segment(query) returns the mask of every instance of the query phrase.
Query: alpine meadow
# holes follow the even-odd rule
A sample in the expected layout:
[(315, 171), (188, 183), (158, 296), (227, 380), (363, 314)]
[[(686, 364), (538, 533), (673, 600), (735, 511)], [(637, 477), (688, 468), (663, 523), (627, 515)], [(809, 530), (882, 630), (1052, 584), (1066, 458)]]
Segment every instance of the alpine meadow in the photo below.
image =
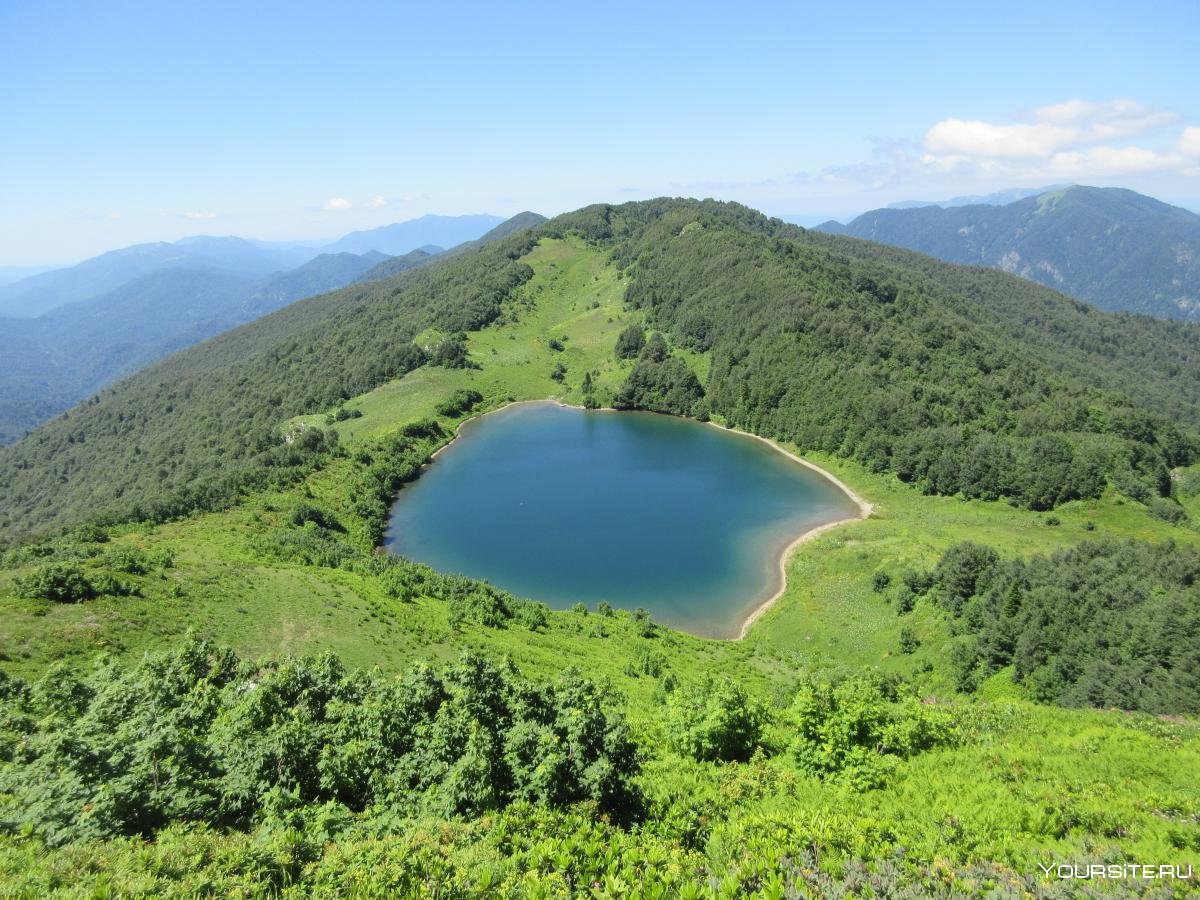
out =
[(1200, 243), (1196, 9), (1171, 0), (1158, 17), (1095, 7), (746, 8), (395, 7), (363, 0), (331, 16), (308, 5), (161, 9), (0, 10), (9, 47), (0, 170), (10, 173), (0, 235), (0, 898), (236, 897), (327, 898), (1185, 898), (1200, 887)]

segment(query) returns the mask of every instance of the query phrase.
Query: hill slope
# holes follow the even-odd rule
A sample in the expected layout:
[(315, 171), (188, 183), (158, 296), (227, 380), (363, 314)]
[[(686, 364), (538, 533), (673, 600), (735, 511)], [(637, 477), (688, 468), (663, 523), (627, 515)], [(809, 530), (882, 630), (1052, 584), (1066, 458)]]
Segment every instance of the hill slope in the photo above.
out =
[(300, 299), (347, 285), (386, 258), (381, 254), (346, 254), (322, 254), (297, 268), (267, 277), (209, 267), (189, 267), (174, 265), (145, 274), (90, 300), (60, 306), (35, 318), (0, 320), (0, 328), (11, 351), (0, 357), (0, 444), (11, 442), (44, 421), (95, 393), (98, 389), (161, 358)]
[(931, 206), (866, 212), (845, 226), (834, 223), (819, 226), (821, 230), (919, 251), (951, 262), (996, 267), (1056, 289), (1110, 311), (1128, 311), (1164, 317), (1200, 320), (1200, 216), (1125, 189), (1073, 186), (1004, 205)]
[[(844, 454), (897, 474), (931, 492), (1008, 498), (1037, 509), (1100, 492), (1109, 477), (1137, 497), (1168, 491), (1167, 468), (1191, 460), (1200, 411), (1200, 328), (1109, 316), (1002, 273), (958, 268), (894, 250), (802, 231), (733, 204), (666, 200), (590, 208), (406, 273), (304, 301), (159, 364), (0, 452), (0, 538), (11, 539), (39, 528), (72, 524), (94, 515), (160, 517), (228, 502), (245, 486), (276, 481), (328, 447), (318, 433), (296, 443), (281, 428), (294, 415), (323, 410), (429, 362), (413, 338), (431, 327), (444, 334), (481, 328), (498, 317), (509, 293), (532, 274), (520, 259), (541, 238), (575, 233), (610, 254), (629, 280), (628, 300), (678, 345), (711, 361), (700, 406), (669, 411), (715, 414), (759, 434), (790, 440), (805, 449)], [(653, 396), (656, 382), (676, 377), (674, 364), (644, 371), (625, 403), (664, 408)]]

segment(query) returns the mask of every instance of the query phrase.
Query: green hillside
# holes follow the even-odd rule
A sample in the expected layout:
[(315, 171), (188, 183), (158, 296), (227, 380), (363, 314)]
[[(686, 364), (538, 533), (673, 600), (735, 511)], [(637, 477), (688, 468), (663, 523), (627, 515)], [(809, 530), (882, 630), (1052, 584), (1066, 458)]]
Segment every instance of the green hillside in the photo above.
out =
[(830, 223), (829, 232), (902, 247), (955, 263), (996, 267), (1094, 304), (1102, 309), (1189, 320), (1200, 320), (1200, 216), (1125, 189), (1072, 186), (1003, 205), (927, 206), (910, 209), (881, 209), (864, 213), (845, 226)]
[[(1196, 367), (1134, 365), (1138, 349), (1186, 362), (1198, 340), (1191, 325), (1113, 318), (1001, 273), (959, 269), (898, 251), (801, 231), (732, 204), (661, 201), (582, 210), (458, 257), (295, 305), (169, 359), (0, 453), (0, 496), (9, 548), (0, 565), (0, 869), (6, 889), (20, 896), (162, 893), (463, 896), (1022, 895), (1044, 890), (1037, 863), (1188, 862), (1200, 852), (1200, 698), (1194, 654), (1200, 476), (1195, 475)], [(390, 497), (469, 416), (518, 400), (550, 397), (576, 404), (658, 406), (755, 431), (813, 459), (875, 505), (871, 516), (827, 532), (791, 554), (785, 592), (740, 642), (697, 639), (620, 610), (560, 610), (374, 553)], [(1080, 644), (1069, 626), (1033, 644), (1037, 615), (1075, 621), (1083, 587), (1112, 575), (1101, 637), (1134, 633), (1144, 639)], [(962, 473), (977, 459), (1010, 458), (986, 492)], [(1095, 661), (1111, 668), (1107, 696), (1092, 696)], [(911, 448), (934, 448), (919, 471)], [(1135, 689), (1149, 671), (1157, 689)]]

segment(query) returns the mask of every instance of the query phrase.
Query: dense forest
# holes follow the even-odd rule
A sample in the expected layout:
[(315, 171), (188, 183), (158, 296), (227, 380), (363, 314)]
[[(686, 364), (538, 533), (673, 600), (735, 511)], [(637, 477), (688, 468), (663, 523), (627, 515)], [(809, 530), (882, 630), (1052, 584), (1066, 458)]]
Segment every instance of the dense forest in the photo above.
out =
[(430, 326), (450, 333), (481, 328), (496, 318), (508, 294), (531, 275), (520, 259), (540, 237), (576, 233), (608, 252), (626, 274), (628, 303), (679, 348), (711, 355), (711, 369), (703, 386), (673, 357), (640, 359), (620, 404), (720, 417), (733, 426), (856, 459), (876, 470), (890, 470), (928, 492), (1007, 498), (1036, 510), (1098, 493), (1108, 479), (1139, 500), (1168, 493), (1167, 469), (1193, 460), (1200, 413), (1200, 329), (1181, 324), (1106, 315), (1009, 275), (946, 265), (902, 251), (804, 231), (731, 203), (659, 200), (616, 207), (594, 206), (397, 276), (303, 302), (186, 351), (105, 392), (0, 453), (0, 541), (93, 518), (160, 518), (227, 503), (248, 486), (277, 483), (311, 467), (314, 453), (330, 452), (334, 437), (284, 435), (280, 425), (295, 414), (325, 410), (427, 361), (412, 337)]
[(986, 678), (1008, 665), (1036, 699), (1072, 706), (1111, 707), (1161, 713), (1200, 713), (1200, 556), (1193, 548), (1109, 540), (1087, 541), (1071, 549), (1026, 560), (1002, 560), (993, 548), (965, 542), (949, 549), (930, 573), (908, 573), (895, 589), (902, 609), (911, 605), (911, 595), (928, 592), (951, 616), (962, 636), (952, 650), (961, 690), (974, 690)]

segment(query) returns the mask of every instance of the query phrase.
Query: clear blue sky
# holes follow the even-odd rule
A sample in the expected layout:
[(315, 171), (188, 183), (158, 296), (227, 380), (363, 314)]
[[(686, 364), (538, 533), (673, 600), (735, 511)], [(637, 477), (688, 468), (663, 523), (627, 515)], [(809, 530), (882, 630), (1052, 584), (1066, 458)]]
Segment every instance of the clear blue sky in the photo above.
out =
[(1060, 181), (1126, 185), (1190, 208), (1200, 208), (1200, 2), (963, 4), (605, 3), (65, 3), (0, 0), (0, 266), (66, 261), (135, 242), (211, 232), (274, 239), (329, 237), (430, 212), (510, 214), (527, 208), (551, 214), (588, 203), (673, 194), (737, 199), (774, 214), (845, 216), (898, 199), (942, 197)]

